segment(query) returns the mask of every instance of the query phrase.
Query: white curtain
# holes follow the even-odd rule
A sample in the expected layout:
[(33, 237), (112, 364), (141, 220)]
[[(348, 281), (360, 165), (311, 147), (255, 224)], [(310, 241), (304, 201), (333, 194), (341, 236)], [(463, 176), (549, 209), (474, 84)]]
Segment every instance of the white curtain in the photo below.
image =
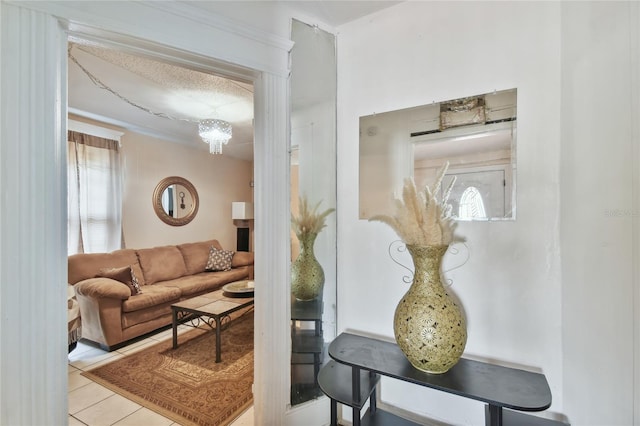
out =
[(83, 253), (109, 252), (123, 247), (122, 228), (122, 171), (118, 141), (101, 138), (69, 130), (68, 135), (68, 254)]

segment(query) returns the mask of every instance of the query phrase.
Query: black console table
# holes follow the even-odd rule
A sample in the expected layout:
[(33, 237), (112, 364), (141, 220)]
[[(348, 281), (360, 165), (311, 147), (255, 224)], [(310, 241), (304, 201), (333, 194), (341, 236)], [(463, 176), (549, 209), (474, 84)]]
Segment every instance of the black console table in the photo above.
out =
[[(485, 402), (485, 421), (488, 426), (512, 425), (549, 426), (567, 425), (565, 423), (524, 414), (520, 411), (543, 411), (551, 405), (551, 394), (545, 375), (466, 359), (462, 359), (445, 374), (430, 374), (419, 371), (411, 365), (395, 343), (342, 332), (329, 346), (329, 355), (336, 361), (331, 361), (321, 369), (317, 380), (321, 389), (331, 400), (331, 425), (337, 426), (337, 402), (353, 408), (353, 426), (368, 425), (413, 425), (417, 424), (378, 409), (376, 403), (375, 389), (381, 375), (469, 398)], [(361, 420), (360, 411), (368, 399), (370, 408)]]

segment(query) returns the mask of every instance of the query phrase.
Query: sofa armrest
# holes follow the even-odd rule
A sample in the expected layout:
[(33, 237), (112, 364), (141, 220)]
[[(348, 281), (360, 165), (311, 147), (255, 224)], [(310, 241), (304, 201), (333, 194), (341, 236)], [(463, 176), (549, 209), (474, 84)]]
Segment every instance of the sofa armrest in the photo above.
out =
[(254, 252), (235, 252), (232, 258), (232, 268), (237, 268), (237, 267), (253, 265), (254, 263)]
[(127, 285), (113, 279), (100, 277), (101, 278), (92, 278), (84, 280), (74, 285), (76, 294), (97, 299), (102, 298), (108, 298), (124, 300), (128, 299), (131, 295), (131, 291)]

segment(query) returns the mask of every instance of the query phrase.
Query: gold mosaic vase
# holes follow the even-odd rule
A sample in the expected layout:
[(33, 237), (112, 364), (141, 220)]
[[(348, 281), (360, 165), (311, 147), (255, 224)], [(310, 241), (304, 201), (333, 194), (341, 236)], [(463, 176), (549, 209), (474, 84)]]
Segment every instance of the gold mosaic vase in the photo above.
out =
[(415, 270), (412, 285), (396, 307), (394, 318), (394, 331), (396, 342), (409, 361), (415, 368), (428, 373), (439, 374), (444, 373), (456, 364), (463, 354), (467, 339), (466, 322), (461, 309), (445, 290), (440, 277), (441, 261), (449, 246), (418, 246), (406, 245), (413, 259)]
[(300, 252), (298, 256), (291, 266), (291, 291), (295, 298), (302, 301), (307, 301), (315, 299), (322, 294), (325, 280), (323, 268), (315, 257), (314, 250), (314, 244), (318, 233), (306, 233), (299, 236), (300, 246)]

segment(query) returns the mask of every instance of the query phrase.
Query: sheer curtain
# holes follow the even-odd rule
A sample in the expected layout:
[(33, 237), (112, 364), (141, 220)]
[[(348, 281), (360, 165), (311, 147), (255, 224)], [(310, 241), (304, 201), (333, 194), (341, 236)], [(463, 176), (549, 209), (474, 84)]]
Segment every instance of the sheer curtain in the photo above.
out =
[(122, 170), (120, 156), (119, 142), (69, 130), (68, 135), (68, 254), (83, 253), (109, 252), (123, 247), (122, 228)]

